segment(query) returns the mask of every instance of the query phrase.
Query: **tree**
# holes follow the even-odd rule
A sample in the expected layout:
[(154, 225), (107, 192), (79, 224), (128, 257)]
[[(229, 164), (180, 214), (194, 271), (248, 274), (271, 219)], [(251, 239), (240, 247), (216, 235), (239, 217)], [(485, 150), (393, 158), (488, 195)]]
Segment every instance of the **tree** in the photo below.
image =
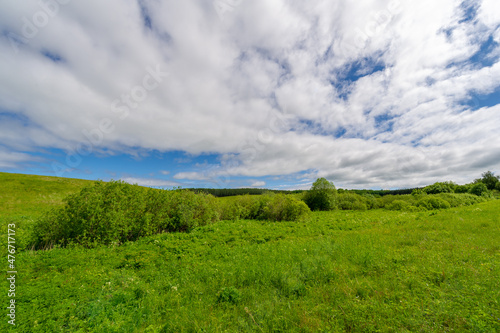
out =
[(480, 196), (484, 193), (486, 193), (488, 190), (487, 186), (483, 183), (482, 182), (478, 182), (471, 187), (470, 192), (470, 193), (475, 195)]
[(457, 185), (455, 189), (455, 193), (466, 193), (470, 192), (471, 187), (472, 189), (473, 184), (465, 184), (463, 185)]
[(432, 185), (426, 186), (423, 190), (424, 192), (428, 194), (449, 193), (454, 193), (455, 189), (458, 185), (453, 182), (450, 181), (446, 182), (437, 182)]
[(476, 182), (480, 182), (484, 184), (485, 184), (488, 189), (488, 190), (492, 190), (496, 188), (498, 183), (500, 182), (499, 178), (500, 178), (499, 176), (495, 176), (493, 172), (489, 171), (486, 172), (482, 174), (482, 178), (476, 180)]
[(318, 178), (313, 184), (310, 190), (306, 192), (304, 198), (304, 202), (308, 205), (311, 210), (319, 210), (323, 211), (335, 209), (336, 205), (337, 191), (333, 183), (324, 178)]

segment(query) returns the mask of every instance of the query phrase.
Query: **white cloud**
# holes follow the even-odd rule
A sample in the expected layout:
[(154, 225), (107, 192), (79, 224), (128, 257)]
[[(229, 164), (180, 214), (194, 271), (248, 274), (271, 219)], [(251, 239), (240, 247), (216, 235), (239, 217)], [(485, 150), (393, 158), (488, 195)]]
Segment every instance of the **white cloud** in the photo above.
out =
[(166, 181), (161, 179), (147, 178), (125, 177), (120, 179), (127, 183), (132, 184), (136, 184), (141, 186), (154, 187), (174, 187), (179, 186), (182, 184), (176, 182)]
[(266, 182), (264, 181), (256, 181), (254, 182), (249, 186), (254, 187), (262, 187), (266, 186)]
[[(307, 172), (312, 176), (323, 175), (348, 186), (417, 186), (449, 175), (456, 181), (469, 181), (485, 168), (500, 170), (500, 162), (491, 152), (500, 149), (498, 106), (486, 107), (473, 112), (462, 104), (467, 97), (491, 93), (500, 85), (500, 62), (481, 68), (471, 66), (468, 60), (490, 36), (499, 41), (500, 10), (497, 0), (483, 0), (474, 21), (462, 22), (463, 14), (455, 0), (409, 2), (397, 1), (319, 1), (314, 3), (282, 1), (243, 1), (220, 20), (210, 1), (143, 1), (148, 8), (153, 29), (146, 28), (137, 2), (109, 1), (72, 1), (65, 5), (30, 37), (22, 35), (28, 28), (24, 16), (33, 23), (34, 16), (42, 10), (36, 0), (22, 2), (4, 1), (0, 4), (0, 26), (5, 33), (0, 39), (0, 111), (11, 114), (0, 122), (1, 167), (22, 166), (34, 157), (25, 152), (43, 148), (74, 149), (92, 133), (102, 132), (93, 146), (94, 151), (133, 153), (137, 150), (182, 151), (194, 155), (205, 153), (219, 154), (227, 159), (223, 164), (206, 169), (176, 173), (174, 179), (205, 180), (217, 177), (283, 175)], [(143, 100), (130, 101), (130, 94), (141, 92), (149, 68), (160, 68), (165, 74)], [(103, 133), (98, 124), (109, 118), (113, 129)], [(359, 79), (355, 81), (346, 74), (357, 66)], [(130, 102), (128, 113), (113, 112), (113, 105), (122, 109)], [(42, 54), (47, 52), (61, 58), (56, 63)], [(385, 67), (372, 74), (374, 62)], [(490, 57), (500, 54), (498, 44)]]
[(26, 163), (32, 161), (33, 161), (33, 157), (28, 154), (9, 151), (1, 147), (0, 148), (0, 168), (4, 168), (7, 169), (12, 168), (22, 163)]

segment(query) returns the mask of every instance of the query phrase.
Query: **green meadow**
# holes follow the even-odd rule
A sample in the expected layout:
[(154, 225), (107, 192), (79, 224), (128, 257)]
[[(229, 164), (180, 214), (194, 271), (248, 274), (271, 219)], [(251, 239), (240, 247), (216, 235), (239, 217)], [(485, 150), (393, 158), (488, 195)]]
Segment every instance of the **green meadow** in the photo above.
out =
[[(0, 322), (0, 331), (33, 332), (499, 332), (500, 326), (500, 200), (491, 199), (471, 205), (438, 210), (395, 210), (387, 209), (315, 211), (296, 221), (271, 221), (263, 219), (224, 219), (180, 232), (164, 232), (121, 243), (85, 245), (74, 243), (35, 250), (30, 243), (35, 224), (47, 210), (63, 206), (63, 199), (92, 182), (82, 180), (0, 173), (0, 220), (3, 237), (4, 271), (8, 272), (7, 249), (8, 224), (15, 224), (16, 308), (15, 326), (8, 323), (7, 311), (9, 283), (5, 278), (1, 284), (4, 313)], [(222, 204), (244, 199), (232, 197), (215, 199)]]

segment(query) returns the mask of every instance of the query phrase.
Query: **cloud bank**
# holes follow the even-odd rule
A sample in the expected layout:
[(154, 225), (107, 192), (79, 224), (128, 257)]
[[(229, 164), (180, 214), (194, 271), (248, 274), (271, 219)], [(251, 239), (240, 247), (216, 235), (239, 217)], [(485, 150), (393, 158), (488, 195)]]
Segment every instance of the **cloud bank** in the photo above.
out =
[[(264, 186), (273, 177), (293, 187), (307, 187), (315, 177), (324, 176), (343, 187), (356, 188), (417, 186), (448, 179), (466, 183), (487, 169), (500, 172), (500, 3), (494, 0), (472, 1), (330, 1), (300, 2), (280, 0), (150, 1), (76, 1), (64, 0), (23, 1), (5, 0), (0, 5), (0, 169), (29, 171), (35, 165), (46, 173), (69, 173), (78, 169), (88, 156), (99, 156), (106, 162), (119, 153), (139, 157), (154, 153), (182, 152), (194, 159), (181, 170), (167, 166), (158, 169), (156, 179), (146, 180), (140, 173), (129, 177), (156, 184), (201, 184), (205, 182), (224, 187), (234, 186), (233, 179), (248, 179), (247, 186)], [(210, 163), (199, 163), (197, 156), (216, 156)], [(63, 158), (54, 158), (52, 151), (64, 151)]]

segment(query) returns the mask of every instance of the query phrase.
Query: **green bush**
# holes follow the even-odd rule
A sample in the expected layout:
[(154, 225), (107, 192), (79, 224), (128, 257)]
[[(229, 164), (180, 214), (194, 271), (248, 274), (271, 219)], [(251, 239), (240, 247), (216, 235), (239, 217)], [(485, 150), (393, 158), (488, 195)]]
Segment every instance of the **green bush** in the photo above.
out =
[(281, 221), (285, 220), (290, 221), (296, 221), (308, 216), (311, 211), (304, 202), (291, 195), (279, 194), (271, 194), (257, 195), (252, 196), (248, 195), (240, 196), (228, 201), (224, 202), (221, 208), (222, 213), (220, 218), (227, 220), (250, 219), (270, 220)]
[(425, 187), (422, 191), (428, 194), (449, 193), (454, 193), (457, 186), (458, 185), (450, 181), (448, 182), (438, 182), (431, 185)]
[(262, 216), (264, 207), (270, 200), (270, 195), (247, 195), (236, 196), (231, 198), (226, 199), (222, 203), (220, 208), (221, 210), (221, 219), (226, 220), (251, 219), (258, 219)]
[(310, 190), (304, 194), (304, 201), (311, 210), (314, 211), (318, 210), (321, 211), (326, 211), (335, 209), (336, 205), (337, 190), (332, 182), (330, 182), (324, 178), (318, 178), (313, 184)]
[(342, 210), (367, 210), (367, 208), (366, 199), (360, 195), (353, 193), (347, 193), (347, 192), (338, 195), (338, 199), (337, 204), (338, 208)]
[(475, 204), (480, 202), (484, 202), (485, 200), (483, 197), (479, 197), (471, 194), (465, 193), (442, 193), (438, 195), (438, 196), (443, 199), (450, 203), (451, 208), (452, 207), (467, 206)]
[(412, 191), (411, 195), (414, 196), (418, 197), (426, 194), (422, 188), (417, 188), (413, 190)]
[(421, 207), (427, 209), (427, 210), (440, 209), (447, 209), (451, 207), (450, 203), (439, 197), (433, 195), (429, 195), (422, 198), (417, 202), (417, 207)]
[(219, 216), (214, 197), (208, 194), (196, 194), (187, 190), (170, 191), (169, 202), (164, 207), (166, 210), (168, 218), (168, 225), (162, 225), (163, 229), (167, 231), (186, 231), (196, 227), (204, 225), (219, 220)]
[(368, 209), (374, 209), (381, 208), (380, 202), (377, 199), (374, 195), (368, 194), (363, 194), (360, 196), (362, 196)]
[(278, 221), (294, 221), (302, 219), (308, 216), (311, 212), (308, 206), (304, 202), (297, 199), (289, 195), (279, 194), (269, 195), (270, 197), (263, 207), (260, 217), (262, 219)]
[(488, 191), (488, 190), (487, 186), (483, 183), (480, 182), (473, 185), (472, 186), (468, 192), (477, 196), (480, 196), (487, 193)]
[(489, 171), (486, 171), (488, 172), (483, 173), (481, 178), (476, 180), (475, 182), (480, 182), (486, 185), (487, 189), (489, 190), (493, 190), (499, 186), (500, 182), (500, 178), (499, 176), (495, 176), (493, 172)]
[(199, 194), (184, 190), (167, 191), (140, 187), (119, 181), (104, 182), (98, 181), (84, 188), (78, 193), (69, 196), (64, 200), (65, 204), (62, 208), (51, 211), (35, 222), (33, 236), (33, 247), (38, 248), (58, 244), (65, 245), (71, 242), (83, 244), (88, 246), (94, 243), (109, 244), (115, 242), (122, 242), (135, 240), (140, 237), (146, 236), (165, 231), (187, 231), (194, 227), (211, 223), (218, 220), (220, 216), (214, 199), (211, 195)]
[(388, 207), (391, 206), (394, 201), (398, 200), (406, 202), (410, 205), (415, 205), (417, 200), (421, 197), (426, 196), (426, 194), (424, 193), (417, 194), (413, 193), (410, 195), (411, 194), (401, 195), (387, 195), (377, 199), (378, 203), (379, 201), (379, 206), (384, 208), (389, 209)]
[(388, 205), (384, 208), (391, 210), (404, 210), (408, 209), (411, 205), (409, 202), (401, 200), (395, 200), (390, 204)]
[(469, 193), (470, 190), (472, 186), (472, 184), (467, 184), (463, 185), (457, 185), (457, 187), (455, 189), (455, 193), (460, 193), (458, 194), (465, 193)]

